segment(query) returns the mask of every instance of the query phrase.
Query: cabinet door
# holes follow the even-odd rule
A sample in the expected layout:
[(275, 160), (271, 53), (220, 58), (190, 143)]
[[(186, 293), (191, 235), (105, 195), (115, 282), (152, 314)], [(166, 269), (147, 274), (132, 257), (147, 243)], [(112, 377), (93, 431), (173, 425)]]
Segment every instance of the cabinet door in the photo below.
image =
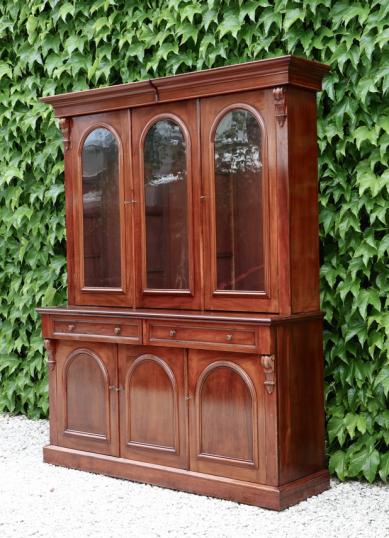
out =
[(265, 482), (266, 456), (265, 452), (264, 395), (263, 377), (258, 356), (208, 351), (190, 350), (189, 355), (190, 437), (190, 468), (195, 471), (243, 480)]
[(121, 457), (180, 468), (187, 468), (187, 418), (185, 392), (185, 351), (178, 349), (150, 347), (119, 346), (120, 415), (120, 451)]
[(137, 306), (175, 308), (201, 308), (200, 257), (200, 179), (199, 138), (195, 101), (181, 103), (167, 104), (136, 109), (131, 112), (132, 115), (136, 225), (136, 296)]
[(119, 306), (133, 306), (133, 283), (131, 279), (132, 253), (132, 204), (124, 203), (133, 197), (130, 173), (129, 111), (113, 112), (79, 117), (73, 119), (71, 146), (73, 168), (72, 181), (67, 181), (67, 196), (72, 199), (74, 228), (68, 225), (68, 256), (75, 258), (70, 260), (69, 271), (69, 300), (71, 304)]
[(118, 400), (116, 388), (117, 382), (117, 371), (116, 346), (107, 344), (83, 342), (78, 345), (74, 342), (58, 342), (58, 347), (56, 352), (57, 374), (58, 444), (65, 447), (94, 452), (102, 454), (118, 455), (118, 429), (117, 418)]
[(275, 187), (274, 166), (268, 155), (275, 155), (274, 140), (274, 117), (269, 115), (265, 92), (256, 91), (201, 99), (201, 142), (205, 205), (205, 217), (204, 236), (208, 238), (204, 243), (205, 293), (205, 308), (210, 309), (273, 312), (277, 311), (276, 290), (277, 265), (276, 261), (277, 249), (275, 229)]

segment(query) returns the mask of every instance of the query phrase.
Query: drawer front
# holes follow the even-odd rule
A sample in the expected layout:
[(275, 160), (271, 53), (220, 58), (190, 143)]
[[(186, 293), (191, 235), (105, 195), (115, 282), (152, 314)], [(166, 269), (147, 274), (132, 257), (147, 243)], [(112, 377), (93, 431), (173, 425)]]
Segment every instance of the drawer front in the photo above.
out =
[(227, 325), (205, 324), (197, 323), (189, 324), (169, 322), (156, 322), (147, 322), (147, 327), (145, 333), (145, 343), (152, 345), (164, 345), (202, 349), (211, 349), (254, 352), (256, 351), (266, 353), (263, 349), (268, 346), (266, 342), (269, 338), (264, 334), (260, 335), (262, 331), (270, 331), (267, 327), (262, 328), (260, 327), (241, 325)]
[(120, 342), (130, 341), (134, 343), (142, 343), (142, 331), (141, 322), (136, 320), (130, 322), (116, 319), (93, 320), (73, 319), (53, 319), (53, 336), (80, 339), (86, 339), (104, 341), (114, 340)]

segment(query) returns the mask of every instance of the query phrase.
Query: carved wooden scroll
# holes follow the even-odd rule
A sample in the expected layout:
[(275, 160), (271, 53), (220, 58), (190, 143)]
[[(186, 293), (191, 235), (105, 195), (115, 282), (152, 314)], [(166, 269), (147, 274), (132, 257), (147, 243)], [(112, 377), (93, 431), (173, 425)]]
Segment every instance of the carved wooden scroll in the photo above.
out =
[(48, 355), (48, 367), (49, 371), (53, 371), (54, 370), (56, 365), (55, 354), (55, 341), (53, 340), (48, 339), (44, 339), (44, 345)]
[(59, 123), (63, 136), (64, 143), (64, 147), (65, 153), (70, 148), (70, 144), (71, 140), (70, 136), (71, 134), (71, 125), (72, 123), (71, 118), (61, 118), (59, 119)]
[(287, 112), (286, 93), (285, 88), (281, 87), (273, 89), (273, 93), (275, 104), (275, 115), (280, 127), (283, 127), (287, 117)]
[(264, 370), (265, 378), (264, 384), (269, 395), (273, 392), (275, 384), (275, 359), (274, 355), (261, 355), (261, 363)]

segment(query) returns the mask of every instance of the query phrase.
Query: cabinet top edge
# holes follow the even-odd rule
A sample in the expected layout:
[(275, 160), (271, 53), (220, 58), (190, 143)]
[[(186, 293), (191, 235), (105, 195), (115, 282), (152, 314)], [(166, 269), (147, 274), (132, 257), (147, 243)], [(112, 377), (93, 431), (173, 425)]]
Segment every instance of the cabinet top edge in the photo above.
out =
[(161, 309), (140, 309), (101, 307), (69, 306), (59, 306), (57, 307), (44, 307), (35, 309), (40, 315), (89, 316), (116, 317), (138, 319), (147, 319), (184, 321), (235, 322), (256, 323), (272, 325), (283, 322), (288, 322), (310, 319), (323, 319), (323, 312), (319, 311), (287, 315), (279, 314), (245, 313), (241, 312), (175, 310)]
[(321, 90), (323, 77), (328, 73), (330, 66), (321, 63), (292, 55), (259, 60), (170, 76), (92, 89), (41, 97), (41, 101), (53, 106), (57, 117), (62, 117), (87, 114), (179, 100), (199, 98), (210, 95), (230, 93), (244, 90), (268, 88), (281, 85), (291, 85), (314, 91)]

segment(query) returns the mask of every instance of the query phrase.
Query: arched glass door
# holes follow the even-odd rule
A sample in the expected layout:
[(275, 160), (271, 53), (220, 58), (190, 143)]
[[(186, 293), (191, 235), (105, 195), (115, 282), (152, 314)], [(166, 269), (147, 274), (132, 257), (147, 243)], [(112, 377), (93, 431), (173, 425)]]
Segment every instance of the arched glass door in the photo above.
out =
[(269, 128), (269, 112), (265, 100), (265, 92), (247, 92), (206, 98), (201, 100), (201, 126), (202, 176), (204, 184), (204, 230), (205, 308), (215, 310), (277, 312), (277, 299), (272, 293), (276, 289), (277, 263), (277, 244), (270, 239), (276, 235), (272, 231), (276, 224), (274, 209), (274, 196), (275, 180), (271, 185), (268, 164), (268, 145), (273, 135)]
[(192, 101), (179, 103), (165, 104), (135, 109), (131, 112), (132, 120), (133, 168), (135, 196), (135, 242), (137, 306), (161, 308), (201, 308), (201, 282), (200, 251), (201, 218), (200, 213), (200, 192), (201, 186), (199, 148), (199, 136), (196, 109), (196, 104)]

